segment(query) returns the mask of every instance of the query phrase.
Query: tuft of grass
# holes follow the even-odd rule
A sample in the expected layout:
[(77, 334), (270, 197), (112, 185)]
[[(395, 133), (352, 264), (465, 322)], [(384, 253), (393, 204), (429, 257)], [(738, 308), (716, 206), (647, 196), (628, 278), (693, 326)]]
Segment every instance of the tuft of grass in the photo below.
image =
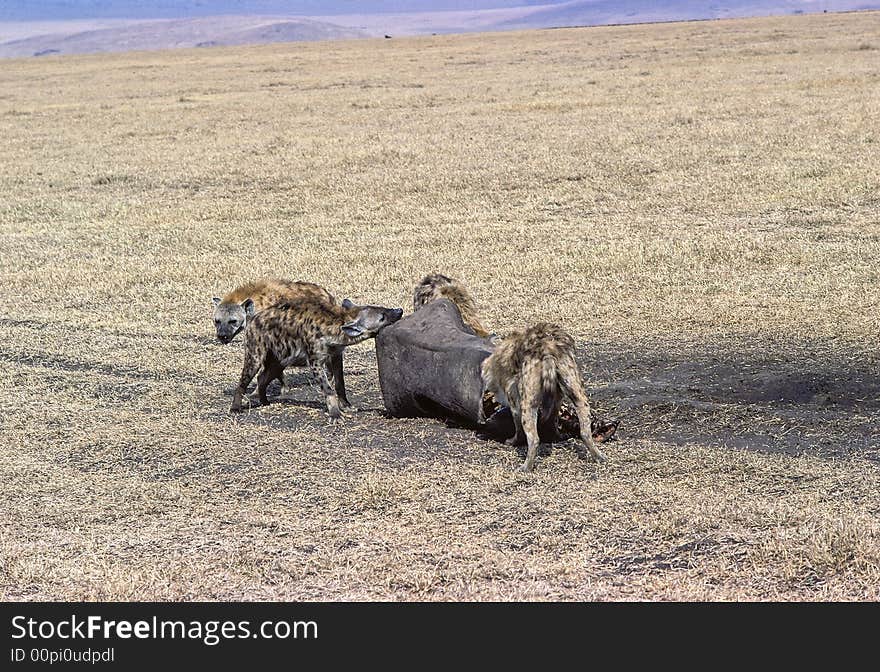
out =
[(92, 184), (95, 186), (100, 186), (122, 184), (129, 184), (135, 182), (137, 178), (135, 176), (126, 174), (110, 174), (108, 175), (104, 175), (97, 177), (92, 180)]

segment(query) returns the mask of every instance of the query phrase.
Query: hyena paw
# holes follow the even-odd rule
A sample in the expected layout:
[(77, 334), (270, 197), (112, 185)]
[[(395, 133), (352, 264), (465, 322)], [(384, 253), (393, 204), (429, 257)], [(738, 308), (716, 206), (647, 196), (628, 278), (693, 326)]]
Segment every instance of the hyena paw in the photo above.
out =
[(533, 473), (535, 468), (534, 465), (529, 465), (526, 461), (517, 468), (518, 473)]

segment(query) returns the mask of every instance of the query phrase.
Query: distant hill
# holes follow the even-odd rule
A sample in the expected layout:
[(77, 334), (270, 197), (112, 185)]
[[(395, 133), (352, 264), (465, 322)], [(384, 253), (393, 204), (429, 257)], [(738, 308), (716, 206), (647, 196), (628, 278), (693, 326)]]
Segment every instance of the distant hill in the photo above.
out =
[(575, 0), (540, 9), (521, 19), (512, 19), (497, 27), (519, 27), (527, 28), (651, 22), (725, 18), (839, 11), (880, 8), (880, 1), (855, 0), (671, 0), (660, 2), (654, 0)]
[(869, 9), (880, 9), (880, 0), (665, 0), (474, 0), (470, 2), (448, 0), (17, 0), (0, 4), (0, 57), (79, 53), (352, 38), (502, 30), (741, 17)]
[(0, 44), (0, 57), (36, 56), (54, 54), (68, 54), (191, 47), (225, 46), (279, 42), (310, 41), (333, 39), (348, 39), (366, 36), (362, 31), (325, 22), (302, 18), (252, 17), (223, 16), (138, 22), (129, 25), (63, 34), (40, 35)]

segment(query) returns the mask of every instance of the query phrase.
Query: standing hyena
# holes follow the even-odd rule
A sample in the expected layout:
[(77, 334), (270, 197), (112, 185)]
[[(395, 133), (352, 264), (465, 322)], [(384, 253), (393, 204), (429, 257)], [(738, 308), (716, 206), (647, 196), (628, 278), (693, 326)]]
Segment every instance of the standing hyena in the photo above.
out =
[(555, 324), (540, 323), (521, 332), (515, 332), (505, 338), (492, 354), (483, 361), (481, 374), (486, 391), (493, 393), (501, 405), (510, 407), (516, 427), (516, 435), (507, 442), (511, 445), (520, 445), (526, 440), (528, 447), (526, 460), (521, 467), (522, 472), (534, 470), (539, 443), (538, 423), (555, 422), (562, 402), (567, 399), (574, 404), (580, 427), (580, 436), (591, 456), (598, 461), (604, 461), (605, 457), (594, 444), (591, 432), (591, 414), (583, 383), (574, 355), (574, 339)]
[(437, 299), (444, 298), (453, 302), (458, 308), (464, 323), (472, 329), (476, 335), (485, 338), (491, 336), (482, 324), (477, 315), (476, 304), (468, 291), (461, 282), (441, 274), (435, 273), (426, 276), (416, 287), (414, 293), (413, 306), (414, 312), (426, 304)]
[(289, 301), (304, 297), (313, 297), (335, 303), (335, 299), (324, 287), (308, 282), (298, 282), (273, 278), (268, 278), (247, 283), (229, 292), (223, 298), (217, 297), (212, 298), (214, 307), (212, 316), (218, 340), (224, 344), (228, 344), (245, 329), (248, 321), (259, 311), (281, 301)]
[(291, 365), (310, 367), (324, 394), (331, 421), (335, 422), (341, 416), (340, 407), (349, 405), (345, 395), (342, 366), (342, 351), (346, 347), (375, 336), (382, 328), (399, 320), (404, 310), (372, 306), (358, 306), (346, 299), (341, 305), (309, 297), (305, 297), (294, 301), (281, 303), (265, 309), (254, 316), (245, 334), (245, 358), (240, 380), (233, 399), (231, 412), (240, 412), (245, 391), (255, 375), (260, 372), (257, 384), (260, 404), (268, 404), (266, 389), (270, 381), (282, 375), (284, 368)]

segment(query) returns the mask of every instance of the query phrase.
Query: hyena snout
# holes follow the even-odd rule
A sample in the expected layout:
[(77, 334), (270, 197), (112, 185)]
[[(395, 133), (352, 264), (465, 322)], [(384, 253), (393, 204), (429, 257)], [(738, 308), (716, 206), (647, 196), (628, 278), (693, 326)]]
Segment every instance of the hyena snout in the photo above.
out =
[(395, 309), (384, 309), (383, 314), (383, 318), (379, 324), (375, 328), (374, 334), (377, 334), (381, 329), (390, 325), (400, 320), (403, 315), (403, 308), (397, 308)]
[(216, 324), (217, 338), (221, 344), (226, 344), (230, 343), (238, 332), (237, 324), (235, 326), (228, 324)]
[(403, 315), (403, 308), (387, 308), (379, 306), (357, 306), (347, 299), (341, 304), (348, 309), (358, 309), (358, 313), (354, 320), (342, 326), (342, 331), (351, 337), (364, 339), (374, 336), (382, 329), (400, 320)]
[(227, 344), (231, 342), (236, 335), (240, 332), (244, 325), (244, 321), (232, 320), (225, 320), (215, 319), (216, 336), (220, 343)]

